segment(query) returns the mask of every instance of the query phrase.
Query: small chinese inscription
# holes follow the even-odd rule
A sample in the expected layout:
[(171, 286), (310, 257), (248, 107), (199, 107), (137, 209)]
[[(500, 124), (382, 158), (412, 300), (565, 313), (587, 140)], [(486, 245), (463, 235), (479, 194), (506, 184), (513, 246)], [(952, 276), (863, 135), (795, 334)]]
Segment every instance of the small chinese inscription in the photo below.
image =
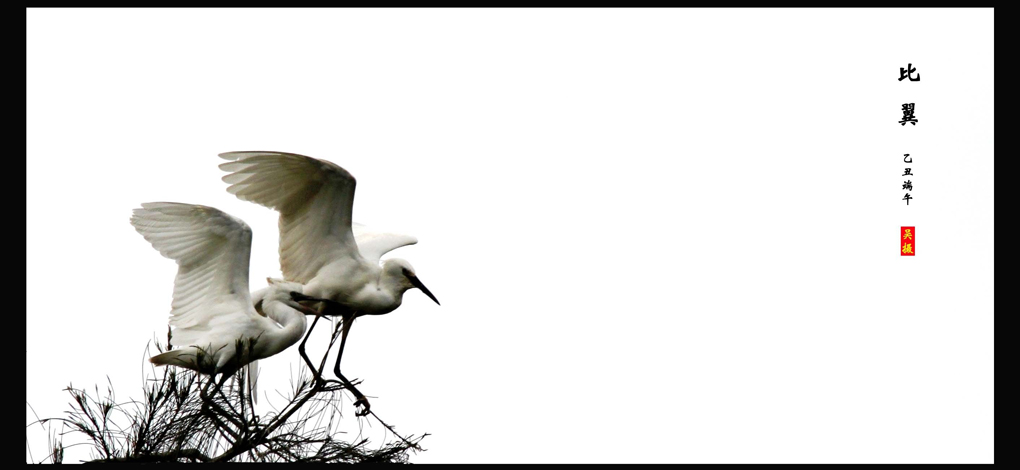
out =
[(912, 226), (909, 227), (901, 226), (900, 239), (900, 252), (901, 256), (915, 256), (916, 250), (916, 228)]

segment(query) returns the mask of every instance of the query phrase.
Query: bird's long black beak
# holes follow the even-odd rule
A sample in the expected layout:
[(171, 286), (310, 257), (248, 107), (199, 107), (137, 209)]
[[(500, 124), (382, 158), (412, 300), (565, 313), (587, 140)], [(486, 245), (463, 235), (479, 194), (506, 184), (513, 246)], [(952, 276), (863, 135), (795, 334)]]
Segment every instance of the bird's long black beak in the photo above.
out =
[(297, 300), (292, 300), (286, 303), (291, 307), (306, 315), (319, 315), (319, 312), (306, 306), (301, 304)]
[(297, 308), (307, 315), (315, 315), (338, 316), (345, 315), (351, 313), (358, 313), (345, 305), (331, 300), (318, 298), (309, 296), (293, 291), (289, 293), (292, 301), (299, 302), (306, 302), (318, 303), (324, 304), (323, 306), (324, 310), (321, 312), (303, 304), (297, 304), (302, 308)]
[(424, 285), (416, 276), (408, 276), (408, 278), (413, 285), (418, 288), (424, 293), (438, 305), (441, 305), (439, 301), (436, 298)]
[(288, 304), (302, 313), (306, 315), (319, 315), (318, 311), (309, 307), (299, 302), (322, 302), (325, 300), (312, 297), (293, 291), (290, 294), (291, 300)]
[(319, 299), (302, 294), (302, 293), (291, 291), (290, 294), (291, 299), (295, 301), (319, 301), (322, 299)]

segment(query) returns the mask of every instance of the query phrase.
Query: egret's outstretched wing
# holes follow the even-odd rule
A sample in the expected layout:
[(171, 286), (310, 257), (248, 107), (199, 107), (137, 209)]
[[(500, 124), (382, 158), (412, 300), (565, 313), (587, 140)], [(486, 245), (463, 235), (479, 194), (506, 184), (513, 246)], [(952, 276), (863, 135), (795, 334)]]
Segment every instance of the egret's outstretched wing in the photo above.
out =
[(221, 330), (223, 336), (242, 331), (255, 315), (248, 289), (248, 273), (252, 232), (244, 222), (214, 208), (204, 206), (162, 202), (142, 204), (142, 209), (134, 209), (130, 224), (162, 254), (176, 261), (179, 266), (174, 287), (170, 325), (174, 327), (171, 339), (172, 346), (203, 346)]
[(375, 232), (361, 224), (352, 223), (352, 231), (354, 236), (359, 250), (363, 258), (372, 263), (378, 263), (382, 255), (397, 248), (418, 243), (417, 239), (409, 235), (380, 232)]
[(353, 201), (356, 181), (346, 170), (332, 163), (300, 155), (276, 152), (249, 151), (222, 153), (220, 157), (233, 161), (219, 165), (221, 169), (232, 172), (221, 179), (230, 184), (228, 191), (240, 199), (250, 201), (279, 211), (280, 244), (279, 248), (281, 269), (286, 280), (307, 284), (325, 264), (341, 257), (360, 257), (351, 228)]

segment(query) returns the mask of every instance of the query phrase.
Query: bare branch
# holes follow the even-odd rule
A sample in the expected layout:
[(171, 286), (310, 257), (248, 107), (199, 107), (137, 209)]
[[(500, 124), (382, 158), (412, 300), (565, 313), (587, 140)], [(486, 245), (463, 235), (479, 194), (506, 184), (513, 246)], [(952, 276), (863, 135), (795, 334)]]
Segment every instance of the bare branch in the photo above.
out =
[[(222, 378), (217, 385), (213, 376), (204, 381), (201, 374), (187, 369), (167, 367), (158, 371), (152, 366), (152, 379), (146, 378), (143, 400), (116, 403), (111, 384), (103, 397), (96, 386), (94, 397), (84, 390), (66, 387), (73, 400), (67, 417), (42, 420), (62, 423), (71, 432), (85, 435), (94, 451), (92, 462), (295, 462), (352, 463), (360, 462), (407, 463), (410, 453), (423, 451), (419, 444), (428, 434), (404, 437), (372, 411), (370, 415), (399, 440), (372, 449), (367, 447), (368, 439), (349, 442), (336, 438), (345, 434), (338, 429), (343, 420), (338, 401), (343, 399), (344, 386), (336, 382), (317, 382), (302, 370), (296, 382), (281, 408), (259, 415), (246, 391), (243, 367), (235, 381)], [(46, 460), (57, 462), (63, 461), (64, 445), (54, 437), (49, 444), (51, 451)], [(165, 349), (157, 342), (157, 350)]]

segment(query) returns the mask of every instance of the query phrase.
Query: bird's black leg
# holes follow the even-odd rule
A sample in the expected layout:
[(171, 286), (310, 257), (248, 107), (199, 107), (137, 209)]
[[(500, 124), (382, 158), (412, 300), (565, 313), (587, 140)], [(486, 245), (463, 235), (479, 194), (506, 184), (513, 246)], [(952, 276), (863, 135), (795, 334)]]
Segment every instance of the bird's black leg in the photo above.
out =
[(314, 366), (308, 357), (305, 351), (305, 345), (321, 315), (316, 315), (307, 333), (298, 348), (300, 355), (307, 365), (314, 377), (317, 384), (323, 381), (321, 377), (317, 372)]
[(207, 383), (201, 390), (200, 396), (204, 399), (208, 399), (209, 398), (208, 391), (211, 386), (215, 383), (214, 376), (210, 376), (208, 381)]
[(335, 375), (344, 383), (345, 387), (353, 393), (356, 397), (355, 406), (363, 406), (364, 408), (360, 411), (356, 411), (356, 416), (365, 416), (369, 413), (370, 405), (366, 397), (347, 379), (341, 374), (340, 365), (343, 351), (348, 333), (355, 316), (352, 311), (343, 315), (342, 334), (336, 362), (334, 369)]
[(313, 375), (316, 386), (323, 386), (329, 382), (331, 382), (323, 379), (321, 373), (322, 365), (317, 370), (306, 354), (305, 345), (313, 330), (317, 322), (323, 315), (319, 314), (315, 318), (299, 347), (299, 353)]
[[(297, 302), (315, 302), (319, 305), (315, 310), (315, 318), (313, 322), (298, 348), (300, 354), (313, 376), (316, 386), (323, 386), (329, 382), (340, 383), (333, 380), (326, 380), (322, 378), (322, 370), (324, 366), (325, 354), (323, 358), (323, 362), (317, 370), (307, 355), (305, 346), (320, 317), (324, 316), (324, 311), (330, 307), (331, 302), (302, 294), (298, 292), (290, 292), (290, 297)], [(329, 348), (327, 348), (326, 355), (328, 355)], [(330, 347), (333, 345), (331, 341)]]
[(332, 334), (328, 347), (327, 354), (323, 356), (322, 360), (320, 362), (319, 369), (320, 375), (324, 368), (326, 360), (328, 356), (328, 350), (332, 348), (340, 334), (341, 328), (344, 324), (342, 320), (337, 323)]
[[(226, 398), (222, 391), (222, 387), (227, 379), (231, 376), (228, 374), (222, 372), (220, 381), (216, 381), (214, 374), (209, 375), (209, 380), (206, 385), (201, 391), (200, 396), (214, 405), (216, 404), (212, 402), (212, 395), (219, 394), (226, 399)], [(216, 386), (211, 396), (208, 392), (210, 387), (215, 384)]]
[[(340, 303), (326, 299), (320, 299), (295, 292), (291, 292), (291, 298), (296, 301), (312, 301), (321, 302), (316, 318), (313, 322), (312, 329), (321, 315), (341, 316), (343, 320), (338, 329), (342, 326), (342, 337), (334, 372), (346, 388), (356, 396), (355, 406), (365, 406), (361, 412), (355, 412), (359, 416), (364, 416), (368, 414), (370, 406), (367, 399), (353, 384), (341, 374), (339, 366), (348, 333), (356, 313), (344, 305)], [(304, 345), (311, 333), (311, 327), (299, 348), (303, 360), (312, 368), (311, 363), (304, 351)], [(317, 371), (313, 367), (313, 372), (316, 376), (316, 381), (321, 380), (321, 371), (325, 363), (326, 355)], [(334, 331), (330, 344), (330, 348), (336, 338), (336, 331)]]

